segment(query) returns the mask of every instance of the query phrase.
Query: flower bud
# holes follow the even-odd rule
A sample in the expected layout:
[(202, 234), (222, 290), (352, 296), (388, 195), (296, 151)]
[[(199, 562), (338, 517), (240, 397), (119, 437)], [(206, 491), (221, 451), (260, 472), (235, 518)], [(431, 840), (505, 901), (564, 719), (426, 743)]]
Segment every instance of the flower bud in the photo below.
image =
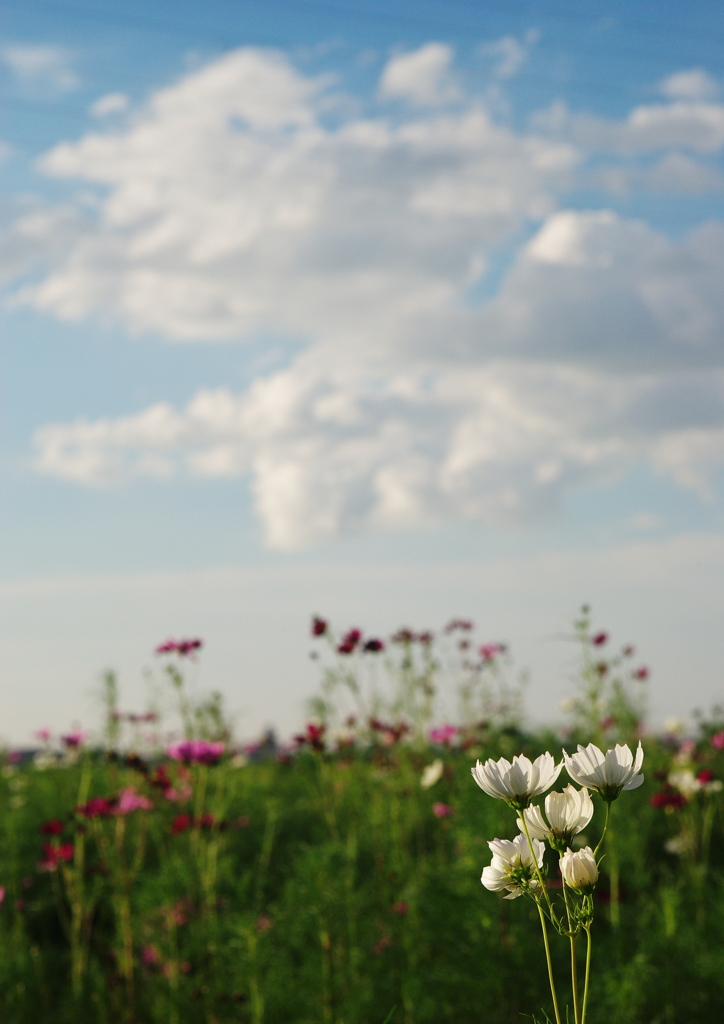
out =
[(565, 884), (578, 892), (590, 892), (597, 882), (599, 873), (594, 854), (589, 846), (577, 851), (567, 850), (560, 860), (560, 868)]

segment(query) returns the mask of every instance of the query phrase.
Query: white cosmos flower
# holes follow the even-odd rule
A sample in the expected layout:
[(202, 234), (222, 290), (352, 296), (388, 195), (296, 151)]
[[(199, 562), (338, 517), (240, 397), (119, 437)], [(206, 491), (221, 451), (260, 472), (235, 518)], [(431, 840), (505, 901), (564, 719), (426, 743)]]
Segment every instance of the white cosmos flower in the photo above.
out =
[(438, 782), (443, 775), (444, 767), (442, 760), (438, 758), (424, 768), (421, 777), (420, 784), (423, 789), (429, 789)]
[[(563, 847), (568, 846), (573, 836), (579, 833), (589, 824), (594, 812), (594, 806), (587, 789), (578, 790), (570, 784), (562, 791), (548, 794), (545, 800), (545, 819), (538, 806), (531, 806), (522, 812), (531, 838), (542, 840), (547, 839), (554, 846)], [(524, 832), (523, 821), (519, 818), (517, 822), (519, 828)]]
[(586, 892), (591, 890), (597, 882), (599, 873), (594, 854), (589, 846), (575, 852), (569, 849), (561, 858), (559, 864), (565, 884), (579, 892)]
[[(496, 839), (488, 843), (493, 855), (492, 863), (483, 870), (481, 880), (483, 885), (491, 891), (508, 890), (509, 894), (505, 899), (515, 899), (526, 890), (520, 884), (525, 883), (531, 888), (538, 888), (538, 883), (535, 877), (535, 866), (531, 850), (525, 835), (519, 834), (513, 841)], [(533, 839), (532, 843), (538, 868), (542, 867), (545, 848), (543, 842)]]
[(504, 758), (496, 761), (489, 759), (483, 765), (479, 760), (471, 771), (476, 782), (484, 792), (495, 798), (504, 800), (516, 810), (522, 810), (530, 804), (531, 799), (545, 792), (555, 783), (562, 768), (562, 761), (557, 766), (550, 752), (546, 752), (532, 762), (524, 755), (518, 755), (513, 758), (512, 764)]
[(579, 744), (577, 753), (570, 756), (563, 750), (566, 768), (570, 777), (581, 786), (597, 791), (606, 802), (614, 801), (623, 790), (631, 790), (639, 787), (644, 781), (644, 774), (639, 774), (644, 755), (640, 741), (634, 757), (628, 745), (619, 745), (603, 754), (601, 750), (592, 743), (585, 748)]

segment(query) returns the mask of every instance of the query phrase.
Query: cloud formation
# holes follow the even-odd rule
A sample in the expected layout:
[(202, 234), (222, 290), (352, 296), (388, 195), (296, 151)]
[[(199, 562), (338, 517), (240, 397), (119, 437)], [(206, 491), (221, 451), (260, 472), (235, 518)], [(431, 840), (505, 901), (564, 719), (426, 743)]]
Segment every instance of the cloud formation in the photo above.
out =
[[(346, 531), (470, 519), (496, 524), (552, 515), (569, 487), (612, 480), (641, 463), (705, 494), (724, 452), (724, 301), (719, 283), (724, 262), (724, 227), (712, 223), (675, 242), (641, 221), (620, 216), (604, 202), (590, 210), (567, 208), (566, 191), (582, 182), (588, 156), (605, 151), (630, 186), (657, 167), (670, 187), (703, 191), (720, 187), (718, 175), (700, 159), (724, 146), (724, 107), (702, 96), (703, 82), (668, 80), (670, 101), (638, 107), (619, 123), (551, 108), (522, 131), (495, 120), (480, 97), (463, 94), (448, 46), (433, 43), (390, 59), (379, 80), (380, 108), (354, 115), (330, 78), (304, 76), (279, 52), (244, 49), (232, 52), (156, 94), (119, 127), (56, 146), (41, 160), (44, 173), (95, 188), (95, 195), (15, 218), (0, 254), (8, 276), (26, 274), (14, 299), (63, 318), (103, 317), (178, 341), (244, 340), (269, 331), (303, 342), (302, 350), (282, 369), (258, 378), (243, 394), (201, 388), (184, 409), (163, 402), (118, 419), (44, 426), (35, 438), (38, 470), (85, 484), (109, 485), (140, 476), (249, 477), (269, 544), (287, 548)], [(499, 285), (491, 285), (502, 253), (509, 266)]]

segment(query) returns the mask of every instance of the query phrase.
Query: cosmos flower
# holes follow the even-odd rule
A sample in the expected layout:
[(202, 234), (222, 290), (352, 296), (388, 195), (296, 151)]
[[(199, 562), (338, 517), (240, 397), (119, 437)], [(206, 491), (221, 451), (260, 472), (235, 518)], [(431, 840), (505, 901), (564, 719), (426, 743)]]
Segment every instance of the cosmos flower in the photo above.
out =
[(569, 849), (561, 858), (559, 863), (563, 879), (566, 885), (580, 893), (591, 892), (598, 879), (598, 869), (594, 854), (589, 846), (575, 852)]
[(495, 798), (505, 800), (513, 809), (521, 810), (529, 806), (531, 799), (545, 792), (555, 783), (562, 768), (562, 762), (556, 765), (551, 753), (547, 752), (532, 762), (524, 755), (516, 755), (511, 765), (504, 757), (496, 762), (491, 759), (482, 764), (479, 760), (471, 771), (476, 782), (484, 792)]
[[(525, 836), (520, 833), (513, 841), (496, 839), (488, 843), (493, 855), (492, 863), (483, 870), (481, 881), (486, 888), (492, 891), (501, 891), (507, 889), (509, 894), (504, 898), (509, 899), (516, 898), (529, 888), (538, 888), (538, 883), (535, 874), (535, 866), (531, 849)], [(541, 841), (533, 839), (532, 843), (538, 868), (542, 868), (545, 846)]]
[(644, 754), (640, 741), (634, 757), (628, 745), (618, 745), (604, 754), (593, 742), (585, 748), (579, 744), (577, 753), (569, 756), (565, 750), (563, 752), (566, 768), (570, 777), (581, 786), (597, 791), (606, 802), (614, 801), (623, 790), (631, 790), (639, 787), (644, 782), (644, 776), (640, 772)]
[(437, 783), (443, 775), (444, 767), (442, 760), (437, 758), (423, 769), (420, 781), (421, 788), (428, 789)]
[[(531, 806), (523, 812), (530, 836), (540, 840), (548, 840), (553, 846), (564, 848), (569, 845), (573, 836), (579, 833), (589, 824), (594, 812), (594, 806), (587, 789), (578, 790), (570, 784), (561, 792), (550, 793), (545, 800), (545, 819), (538, 806)], [(524, 832), (522, 819), (517, 822), (520, 829)]]
[(217, 765), (225, 749), (225, 743), (202, 740), (185, 740), (171, 745), (166, 748), (166, 754), (172, 759), (188, 764)]

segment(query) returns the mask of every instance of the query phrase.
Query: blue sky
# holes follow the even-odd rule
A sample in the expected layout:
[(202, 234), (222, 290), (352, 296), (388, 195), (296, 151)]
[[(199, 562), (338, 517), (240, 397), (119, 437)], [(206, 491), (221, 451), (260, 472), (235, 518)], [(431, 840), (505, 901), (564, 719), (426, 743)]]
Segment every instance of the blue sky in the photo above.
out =
[(530, 717), (551, 719), (569, 686), (568, 653), (549, 644), (585, 600), (623, 642), (635, 638), (653, 670), (652, 718), (711, 704), (721, 693), (722, 467), (724, 460), (724, 173), (724, 13), (705, 3), (570, 4), (399, 2), (125, 3), (29, 3), (4, 6), (0, 50), (0, 330), (2, 337), (2, 592), (5, 642), (2, 736), (20, 743), (35, 725), (93, 718), (92, 691), (103, 667), (117, 666), (129, 705), (144, 701), (142, 670), (155, 643), (173, 633), (205, 633), (204, 682), (223, 688), (245, 734), (271, 722), (292, 729), (315, 682), (305, 635), (311, 611), (384, 632), (401, 623), (437, 627), (453, 614), (474, 617), (485, 635), (508, 640), (531, 673)]

